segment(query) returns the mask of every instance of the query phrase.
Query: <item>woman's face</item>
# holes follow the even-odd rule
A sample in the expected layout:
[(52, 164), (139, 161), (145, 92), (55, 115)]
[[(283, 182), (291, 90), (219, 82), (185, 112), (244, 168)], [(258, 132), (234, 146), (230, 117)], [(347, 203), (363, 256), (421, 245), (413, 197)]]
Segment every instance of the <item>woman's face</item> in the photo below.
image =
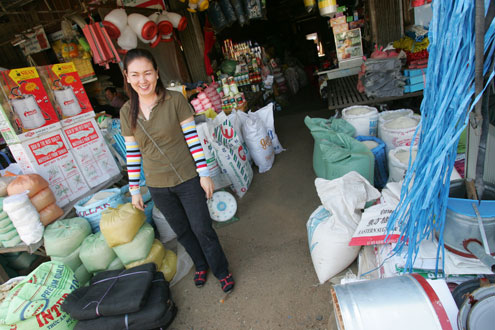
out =
[(154, 68), (152, 62), (145, 58), (136, 58), (128, 64), (126, 75), (128, 82), (137, 93), (140, 96), (150, 96), (154, 94), (157, 83), (158, 77), (158, 72)]

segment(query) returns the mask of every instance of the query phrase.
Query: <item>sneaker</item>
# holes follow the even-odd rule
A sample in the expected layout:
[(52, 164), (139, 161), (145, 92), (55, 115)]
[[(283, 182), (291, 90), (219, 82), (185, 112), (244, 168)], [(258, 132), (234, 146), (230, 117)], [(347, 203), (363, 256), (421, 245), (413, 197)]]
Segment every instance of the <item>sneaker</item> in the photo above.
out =
[(194, 279), (195, 286), (199, 288), (201, 287), (206, 283), (207, 277), (207, 270), (202, 270), (204, 271), (196, 271), (193, 279)]
[(231, 273), (230, 272), (227, 276), (221, 279), (220, 278), (220, 282), (222, 289), (225, 293), (229, 293), (233, 290), (235, 283), (235, 282)]

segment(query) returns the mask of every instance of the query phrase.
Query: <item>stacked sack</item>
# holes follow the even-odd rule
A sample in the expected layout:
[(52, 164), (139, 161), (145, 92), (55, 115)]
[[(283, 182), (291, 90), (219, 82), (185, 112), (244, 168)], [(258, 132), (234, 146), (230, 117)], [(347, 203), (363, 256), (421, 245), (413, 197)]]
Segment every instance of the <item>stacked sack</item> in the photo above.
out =
[(60, 207), (56, 205), (56, 200), (52, 191), (49, 187), (49, 183), (44, 178), (37, 174), (25, 174), (17, 176), (8, 186), (7, 191), (9, 196), (19, 194), (29, 190), (28, 196), (39, 214), (41, 222), (45, 227), (63, 215), (63, 211)]
[(82, 199), (75, 204), (76, 214), (80, 217), (82, 217), (88, 220), (91, 226), (93, 234), (101, 230), (99, 226), (102, 213), (104, 210), (110, 207), (116, 207), (121, 204), (124, 204), (123, 196), (122, 192), (120, 188), (112, 188), (110, 189), (105, 189), (100, 191), (95, 194), (89, 196)]
[(61, 309), (75, 319), (80, 321), (76, 324), (75, 330), (114, 329), (166, 329), (173, 321), (177, 312), (175, 305), (171, 299), (169, 285), (162, 272), (156, 271), (156, 267), (152, 262), (130, 269), (101, 272), (93, 277), (89, 286), (77, 289), (68, 296), (63, 303)]
[(162, 243), (156, 239), (153, 227), (149, 224), (145, 222), (145, 216), (144, 212), (137, 209), (130, 203), (126, 203), (115, 208), (109, 208), (102, 213), (100, 228), (103, 235), (109, 247), (111, 247), (119, 259), (120, 259), (127, 269), (148, 263), (154, 263), (156, 267), (159, 271), (163, 272), (167, 281), (171, 281), (175, 273), (177, 259), (175, 253), (164, 248)]
[(83, 264), (90, 273), (95, 274), (103, 271), (123, 269), (124, 267), (122, 262), (108, 245), (101, 231), (100, 232), (87, 236), (82, 243), (79, 256)]
[[(141, 185), (140, 188), (140, 193), (142, 197), (143, 201), (145, 205), (145, 209), (144, 211), (146, 216), (146, 220), (149, 224), (153, 225), (153, 220), (152, 213), (154, 205), (154, 203), (152, 199), (151, 198), (151, 194), (147, 186)], [(125, 203), (129, 203), (132, 202), (132, 197), (130, 194), (129, 189), (129, 185), (126, 185), (121, 188), (121, 191), (123, 195), (123, 199)]]
[(73, 291), (79, 287), (79, 285), (72, 271), (61, 263), (52, 261), (43, 263), (11, 290), (8, 293), (7, 297), (1, 302), (0, 309), (0, 328), (5, 329), (28, 330), (39, 329), (62, 330), (73, 330), (77, 321), (68, 314), (62, 311), (61, 306), (65, 299)]
[(12, 222), (19, 236), (21, 241), (27, 245), (38, 243), (42, 239), (44, 230), (43, 224), (40, 221), (40, 216), (33, 204), (32, 204), (28, 195), (29, 191), (25, 191), (25, 192), (7, 197), (3, 200), (3, 208)]
[(17, 232), (17, 231), (9, 217), (7, 213), (3, 209), (3, 205), (4, 197), (0, 197), (0, 245), (7, 248), (15, 246), (21, 244), (21, 239)]
[(79, 256), (81, 250), (81, 246), (86, 237), (91, 234), (91, 228), (89, 222), (83, 218), (78, 217), (76, 218), (62, 219), (51, 224), (45, 228), (44, 236), (44, 244), (46, 253), (53, 261), (57, 261), (63, 263), (73, 271), (81, 286), (85, 285), (89, 280), (91, 275), (83, 264)]

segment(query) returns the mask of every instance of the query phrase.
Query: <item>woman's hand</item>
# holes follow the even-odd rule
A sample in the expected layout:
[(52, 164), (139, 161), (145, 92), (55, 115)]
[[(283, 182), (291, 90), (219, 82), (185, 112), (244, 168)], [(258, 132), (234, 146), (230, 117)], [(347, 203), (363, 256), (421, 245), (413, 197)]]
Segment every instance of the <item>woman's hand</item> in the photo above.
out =
[(200, 181), (201, 187), (202, 187), (206, 194), (206, 198), (209, 199), (212, 197), (214, 190), (214, 185), (213, 181), (210, 177), (206, 176), (202, 177), (200, 177)]
[(132, 195), (132, 205), (138, 209), (144, 211), (144, 206), (145, 206), (143, 201), (142, 196), (139, 192), (138, 194)]

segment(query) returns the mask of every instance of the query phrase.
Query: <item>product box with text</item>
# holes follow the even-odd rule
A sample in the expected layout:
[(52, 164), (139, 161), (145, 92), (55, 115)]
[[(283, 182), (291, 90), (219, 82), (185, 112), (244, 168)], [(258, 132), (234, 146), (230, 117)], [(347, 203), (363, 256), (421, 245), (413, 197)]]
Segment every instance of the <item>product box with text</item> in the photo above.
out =
[(53, 132), (31, 140), (9, 146), (12, 154), (24, 173), (36, 173), (40, 175), (48, 181), (51, 189), (55, 195), (57, 205), (62, 207), (86, 194), (90, 189), (71, 152), (61, 130)]
[(29, 67), (16, 69), (0, 71), (1, 102), (0, 115), (0, 130), (4, 138), (8, 144), (16, 143), (40, 136), (56, 129), (60, 128), (59, 116), (56, 110), (50, 101), (49, 96), (35, 67)]
[(67, 63), (61, 63), (39, 67), (38, 70), (51, 91), (52, 98), (52, 103), (58, 107), (62, 118), (61, 122), (62, 126), (72, 125), (75, 122), (95, 117), (93, 109), (78, 73), (73, 63), (69, 62)]
[(94, 187), (102, 183), (115, 176), (120, 174), (120, 170), (107, 145), (97, 124), (93, 118), (67, 127), (63, 127), (62, 130), (72, 151), (77, 163), (90, 187)]

